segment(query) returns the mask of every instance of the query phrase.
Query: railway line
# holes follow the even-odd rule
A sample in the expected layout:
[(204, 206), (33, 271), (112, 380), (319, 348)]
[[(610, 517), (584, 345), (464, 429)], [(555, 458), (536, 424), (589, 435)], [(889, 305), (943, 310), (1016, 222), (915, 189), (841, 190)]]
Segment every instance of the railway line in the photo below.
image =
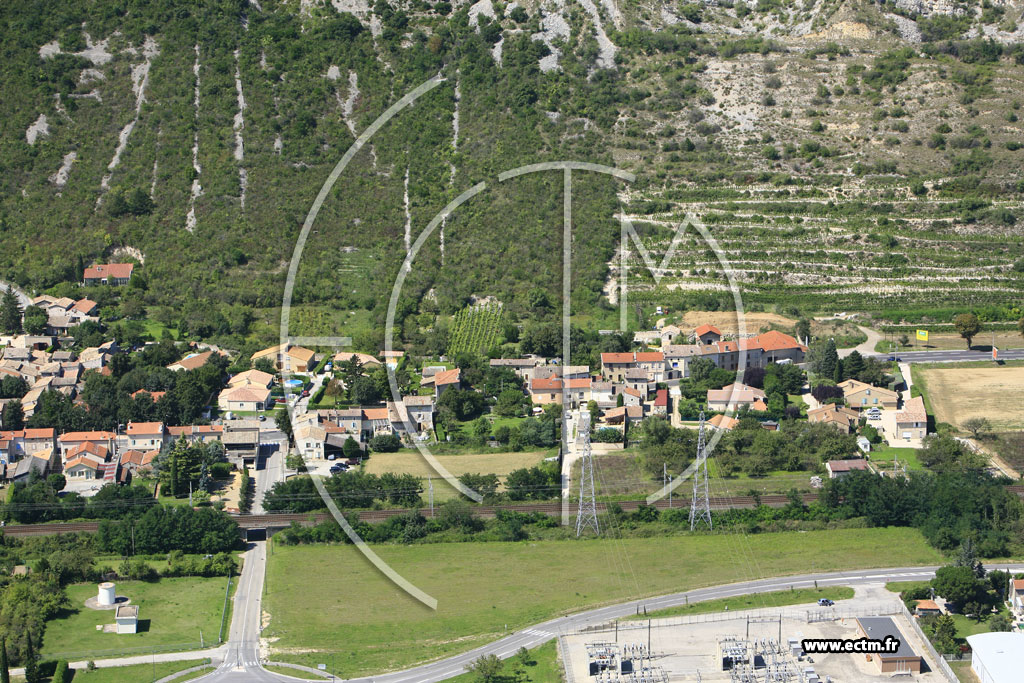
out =
[[(242, 515), (233, 515), (241, 529), (257, 528), (280, 529), (289, 526), (294, 522), (306, 526), (320, 523), (332, 519), (329, 513), (318, 511), (302, 513), (277, 513)], [(16, 537), (84, 532), (95, 533), (99, 527), (99, 521), (75, 522), (16, 525), (7, 525), (0, 529), (6, 536)], [(562, 504), (558, 502), (475, 506), (473, 510), (476, 515), (483, 518), (494, 518), (500, 510), (528, 513), (540, 513), (552, 516), (561, 516)], [(755, 508), (757, 501), (751, 496), (710, 497), (712, 510), (743, 509)], [(408, 513), (410, 508), (395, 508), (389, 509), (356, 511), (360, 520), (373, 523), (384, 521), (392, 517)], [(760, 504), (772, 507), (783, 507), (789, 503), (789, 497), (781, 494), (760, 495)], [(685, 498), (674, 502), (671, 506), (667, 500), (658, 501), (653, 505), (661, 511), (671, 508), (686, 509), (689, 505)], [(645, 502), (640, 499), (617, 502), (625, 512), (633, 512)], [(1024, 497), (1024, 485), (1007, 486), (1009, 491), (1020, 497)], [(814, 502), (818, 497), (816, 493), (805, 493), (800, 496), (804, 503)], [(598, 513), (606, 513), (611, 502), (597, 502)], [(419, 513), (428, 518), (432, 515), (430, 508), (419, 508)], [(570, 513), (574, 513), (574, 507), (570, 504)]]

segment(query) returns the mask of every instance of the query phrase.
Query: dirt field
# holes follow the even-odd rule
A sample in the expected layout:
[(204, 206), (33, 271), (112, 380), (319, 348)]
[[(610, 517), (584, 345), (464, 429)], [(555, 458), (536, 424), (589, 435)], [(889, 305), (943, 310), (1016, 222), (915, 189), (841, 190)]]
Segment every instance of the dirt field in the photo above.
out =
[(987, 368), (935, 368), (920, 370), (926, 384), (928, 396), (935, 414), (935, 422), (946, 422), (959, 426), (967, 419), (973, 417), (986, 417), (996, 431), (1024, 428), (1024, 367)]
[[(543, 452), (516, 452), (457, 455), (443, 455), (435, 456), (439, 462), (455, 476), (468, 473), (507, 475), (513, 470), (536, 465), (542, 460)], [(419, 477), (438, 476), (419, 452), (375, 453), (366, 463), (366, 472), (374, 474), (382, 474), (386, 472), (409, 473)]]
[[(680, 325), (684, 330), (688, 327), (693, 328), (703, 324), (711, 324), (715, 326), (724, 334), (737, 334), (737, 315), (734, 311), (720, 312), (709, 312), (689, 311), (684, 314)], [(795, 320), (773, 313), (752, 313), (748, 312), (744, 316), (748, 334), (765, 331), (773, 325), (791, 327), (796, 324)]]
[[(912, 329), (907, 333), (911, 340), (911, 347), (901, 347), (901, 350), (920, 350), (939, 349), (966, 350), (966, 341), (957, 334), (937, 333), (931, 333), (928, 343), (914, 342), (914, 331)], [(995, 344), (998, 349), (1020, 348), (1024, 347), (1024, 338), (1016, 331), (1003, 330), (995, 332)], [(990, 350), (993, 340), (992, 333), (983, 333), (973, 339), (972, 348), (986, 350)], [(889, 351), (891, 342), (899, 336), (890, 334), (883, 341), (884, 348), (879, 348), (880, 351)]]

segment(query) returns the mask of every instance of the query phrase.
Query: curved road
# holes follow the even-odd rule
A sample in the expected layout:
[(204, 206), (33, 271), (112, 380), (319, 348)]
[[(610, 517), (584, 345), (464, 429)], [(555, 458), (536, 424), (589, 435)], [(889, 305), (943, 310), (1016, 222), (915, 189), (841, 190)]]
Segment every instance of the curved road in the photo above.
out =
[(26, 292), (25, 292), (12, 283), (0, 280), (0, 293), (10, 289), (14, 292), (19, 301), (19, 303), (23, 309), (31, 304), (31, 299)]
[[(694, 590), (613, 605), (553, 619), (523, 629), (492, 643), (459, 655), (403, 671), (352, 679), (347, 683), (432, 683), (445, 680), (464, 673), (467, 665), (483, 655), (493, 654), (503, 659), (513, 656), (521, 647), (535, 648), (560, 635), (633, 615), (642, 610), (652, 611), (699, 601), (797, 588), (820, 586), (853, 586), (898, 581), (926, 580), (932, 578), (937, 566), (858, 570), (809, 574), (756, 580)], [(288, 680), (270, 673), (260, 667), (256, 658), (259, 622), (237, 602), (242, 597), (243, 581), (236, 596), (236, 609), (231, 631), (232, 643), (228, 647), (231, 654), (216, 672), (200, 679), (209, 682), (273, 681)], [(1002, 569), (1016, 572), (1024, 569), (1024, 565), (993, 565), (988, 569)], [(254, 614), (260, 612), (258, 602)], [(242, 623), (235, 629), (240, 616)]]

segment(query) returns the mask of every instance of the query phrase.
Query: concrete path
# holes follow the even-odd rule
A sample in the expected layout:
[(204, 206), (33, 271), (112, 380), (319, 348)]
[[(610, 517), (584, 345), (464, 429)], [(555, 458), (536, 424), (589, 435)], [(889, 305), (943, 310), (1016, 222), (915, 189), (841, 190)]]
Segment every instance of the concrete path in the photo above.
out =
[(883, 337), (880, 333), (872, 329), (857, 325), (858, 329), (863, 333), (867, 335), (867, 340), (855, 347), (838, 349), (838, 354), (840, 358), (844, 358), (848, 356), (855, 350), (859, 352), (862, 356), (876, 355), (875, 347), (878, 341), (882, 341)]

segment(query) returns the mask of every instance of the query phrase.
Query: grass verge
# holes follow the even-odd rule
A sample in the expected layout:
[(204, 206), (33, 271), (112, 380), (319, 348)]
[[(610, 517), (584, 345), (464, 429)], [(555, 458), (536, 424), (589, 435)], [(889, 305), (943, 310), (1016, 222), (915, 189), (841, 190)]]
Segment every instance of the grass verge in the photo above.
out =
[(686, 605), (653, 611), (643, 615), (635, 615), (628, 618), (632, 620), (644, 620), (650, 618), (660, 618), (717, 612), (780, 607), (808, 603), (815, 603), (820, 599), (840, 600), (853, 598), (854, 590), (849, 587), (829, 587), (817, 589), (812, 588), (776, 591), (765, 593), (753, 594), (696, 602)]
[[(163, 662), (114, 667), (108, 667), (91, 670), (75, 670), (72, 680), (76, 683), (150, 683), (159, 679), (193, 667), (209, 663), (209, 659), (198, 659), (185, 661)], [(190, 675), (174, 679), (175, 683), (209, 673), (214, 668), (211, 666), (195, 673), (195, 677)]]

